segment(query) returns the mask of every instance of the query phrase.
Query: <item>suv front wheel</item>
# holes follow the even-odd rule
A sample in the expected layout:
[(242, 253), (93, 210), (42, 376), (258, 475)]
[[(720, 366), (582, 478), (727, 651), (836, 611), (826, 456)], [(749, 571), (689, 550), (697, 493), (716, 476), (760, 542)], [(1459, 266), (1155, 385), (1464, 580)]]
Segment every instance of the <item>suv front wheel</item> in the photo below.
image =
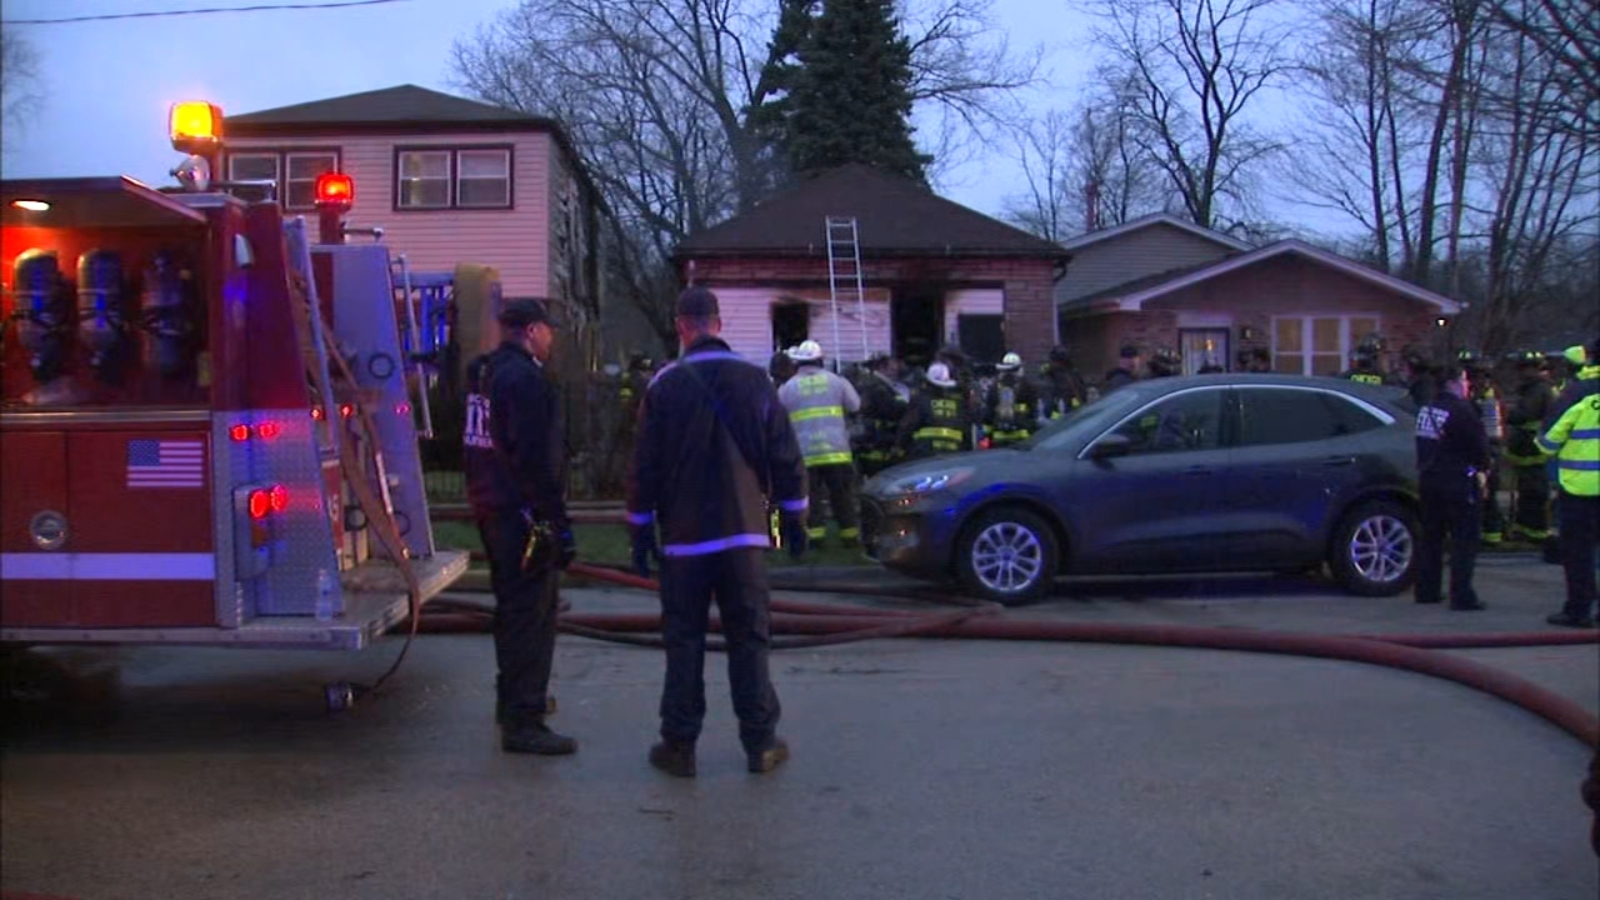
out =
[(1047, 594), (1053, 584), (1060, 558), (1054, 531), (1040, 515), (1018, 507), (1001, 507), (980, 512), (963, 530), (957, 549), (958, 578), (969, 591), (982, 597), (1006, 605), (1017, 605), (1037, 599)]
[(1336, 530), (1329, 552), (1329, 564), (1335, 579), (1349, 592), (1365, 596), (1392, 596), (1407, 590), (1415, 580), (1416, 570), (1418, 527), (1416, 515), (1405, 507), (1391, 501), (1376, 500), (1360, 503), (1347, 513)]

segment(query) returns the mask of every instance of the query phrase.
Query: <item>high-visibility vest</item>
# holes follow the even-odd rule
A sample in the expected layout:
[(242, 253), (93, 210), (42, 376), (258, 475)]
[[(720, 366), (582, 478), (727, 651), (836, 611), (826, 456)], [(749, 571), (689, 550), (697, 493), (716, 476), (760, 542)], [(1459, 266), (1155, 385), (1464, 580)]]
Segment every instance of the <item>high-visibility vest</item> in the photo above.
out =
[(849, 432), (845, 418), (847, 407), (859, 408), (859, 397), (852, 386), (842, 378), (832, 373), (808, 367), (779, 388), (779, 396), (788, 412), (805, 464), (810, 466), (853, 463)]
[[(1580, 381), (1580, 395), (1537, 440), (1541, 449), (1557, 456), (1557, 470), (1561, 489), (1572, 496), (1600, 497), (1600, 368), (1591, 376)], [(1591, 374), (1587, 368), (1582, 375)]]

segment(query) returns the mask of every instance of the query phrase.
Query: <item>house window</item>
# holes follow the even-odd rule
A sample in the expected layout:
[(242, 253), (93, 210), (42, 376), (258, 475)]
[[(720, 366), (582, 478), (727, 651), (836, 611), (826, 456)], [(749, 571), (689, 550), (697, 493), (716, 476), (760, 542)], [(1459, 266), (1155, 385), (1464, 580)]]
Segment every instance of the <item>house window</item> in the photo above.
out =
[(1273, 318), (1273, 346), (1274, 370), (1281, 373), (1311, 375), (1335, 375), (1344, 369), (1356, 344), (1366, 335), (1378, 331), (1379, 321), (1376, 316), (1368, 315), (1286, 316)]
[(310, 209), (315, 207), (315, 180), (323, 173), (338, 171), (338, 156), (332, 153), (320, 152), (291, 152), (285, 154), (285, 168), (287, 174), (284, 191), (284, 205), (286, 209)]
[(277, 184), (279, 201), (289, 210), (309, 210), (314, 208), (314, 188), (316, 178), (325, 172), (340, 171), (340, 152), (336, 149), (305, 149), (301, 150), (257, 150), (227, 154), (228, 181), (271, 181)]
[(474, 209), (507, 209), (513, 207), (512, 152), (509, 147), (479, 147), (429, 148), (397, 148), (395, 157), (397, 184), (395, 210)]

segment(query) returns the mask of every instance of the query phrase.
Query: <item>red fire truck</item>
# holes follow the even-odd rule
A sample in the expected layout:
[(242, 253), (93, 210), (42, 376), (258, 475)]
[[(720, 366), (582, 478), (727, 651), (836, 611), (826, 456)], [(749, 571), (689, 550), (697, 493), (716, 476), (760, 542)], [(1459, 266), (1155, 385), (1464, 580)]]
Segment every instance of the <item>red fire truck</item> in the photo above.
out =
[(428, 353), (441, 334), (420, 328), (410, 283), (400, 288), (399, 261), (378, 238), (347, 242), (343, 218), (357, 186), (336, 172), (318, 179), (319, 235), (301, 217), (286, 218), (270, 184), (217, 181), (222, 111), (208, 103), (174, 105), (170, 121), (173, 147), (189, 156), (174, 172), (179, 186), (157, 189), (125, 177), (0, 181), (0, 266), (5, 276), (0, 419), (0, 641), (10, 644), (107, 643), (358, 649), (411, 615), (466, 570), (467, 554), (434, 548), (417, 443)]

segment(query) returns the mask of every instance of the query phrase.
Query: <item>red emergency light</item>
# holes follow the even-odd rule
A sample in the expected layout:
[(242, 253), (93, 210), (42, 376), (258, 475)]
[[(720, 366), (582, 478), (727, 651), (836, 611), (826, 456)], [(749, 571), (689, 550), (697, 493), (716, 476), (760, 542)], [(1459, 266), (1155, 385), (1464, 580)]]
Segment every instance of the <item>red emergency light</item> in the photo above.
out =
[(264, 519), (272, 510), (272, 499), (268, 491), (261, 489), (251, 490), (248, 499), (248, 508), (250, 517), (254, 520)]
[(315, 204), (320, 207), (329, 206), (347, 209), (352, 205), (354, 197), (354, 180), (347, 174), (336, 172), (325, 172), (317, 177), (314, 186)]
[(248, 440), (250, 433), (249, 425), (239, 424), (229, 428), (229, 437), (235, 442), (242, 442)]
[(275, 439), (281, 432), (281, 428), (277, 422), (266, 422), (261, 424), (257, 428), (257, 433), (262, 439), (269, 440)]
[(275, 513), (281, 513), (286, 510), (288, 502), (288, 495), (285, 485), (279, 484), (273, 487), (269, 493), (269, 498), (271, 511)]

